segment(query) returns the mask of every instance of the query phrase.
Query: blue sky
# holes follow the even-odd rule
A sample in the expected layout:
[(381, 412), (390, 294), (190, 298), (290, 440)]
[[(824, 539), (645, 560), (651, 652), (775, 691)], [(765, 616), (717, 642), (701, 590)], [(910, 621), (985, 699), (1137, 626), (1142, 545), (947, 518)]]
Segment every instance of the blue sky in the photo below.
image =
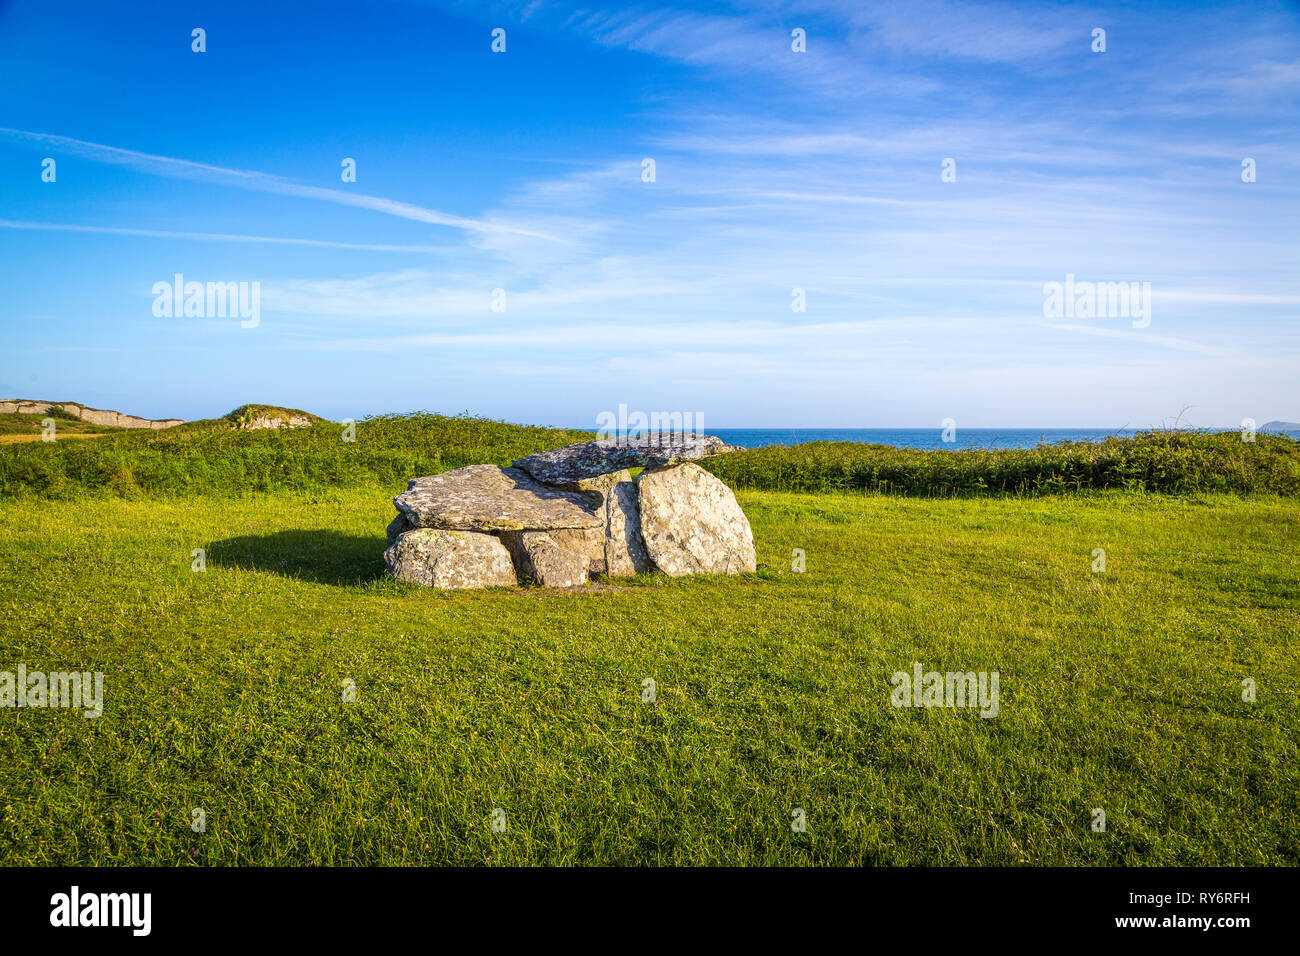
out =
[[(530, 422), (592, 426), (603, 409), (696, 411), (708, 426), (1033, 426), (1138, 426), (1174, 418), (1204, 426), (1300, 417), (1300, 8), (1295, 4), (1101, 4), (905, 2), (601, 7), (563, 3), (363, 3), (61, 4), (0, 0), (0, 396), (74, 400), (149, 416), (211, 417), (247, 401), (287, 404), (337, 419), (421, 408)], [(262, 312), (256, 329), (228, 317), (155, 317), (153, 286), (179, 272), (189, 281), (259, 282)], [(1044, 316), (1044, 285), (1076, 279), (1151, 283), (1151, 321)], [(356, 159), (356, 183), (340, 180), (343, 158)], [(506, 30), (506, 53), (492, 53), (492, 29)], [(191, 51), (193, 28), (206, 30), (206, 53)], [(806, 53), (791, 51), (793, 29), (806, 30)], [(1242, 182), (1242, 159), (1255, 160), (1256, 182)], [(1106, 30), (1106, 52), (1092, 52), (1094, 28)], [(55, 182), (41, 181), (44, 158), (56, 160)], [(956, 181), (941, 181), (944, 159), (955, 159)], [(804, 289), (806, 312), (792, 311), (793, 289)], [(505, 312), (491, 310), (493, 289), (505, 290)], [(655, 160), (655, 182), (643, 182), (643, 159)]]

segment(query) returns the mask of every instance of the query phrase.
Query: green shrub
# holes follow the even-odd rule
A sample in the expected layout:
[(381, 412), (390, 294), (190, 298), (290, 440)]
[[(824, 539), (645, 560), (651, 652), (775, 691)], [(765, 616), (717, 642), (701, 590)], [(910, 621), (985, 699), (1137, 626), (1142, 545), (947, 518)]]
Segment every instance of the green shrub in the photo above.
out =
[(852, 489), (920, 496), (1030, 495), (1064, 493), (1098, 489), (1122, 489), (1183, 494), (1214, 492), (1300, 495), (1300, 442), (1278, 435), (1257, 434), (1254, 443), (1243, 442), (1237, 432), (1219, 432), (1148, 431), (1129, 438), (1112, 437), (1100, 442), (1064, 442), (1023, 449), (993, 450), (920, 450), (851, 442), (815, 442), (791, 446), (775, 446), (735, 452), (702, 463), (731, 487), (806, 492)]
[(46, 407), (46, 415), (53, 418), (68, 421), (80, 421), (81, 419), (61, 406), (55, 405), (51, 405)]
[[(92, 440), (0, 445), (0, 496), (58, 498), (100, 494), (129, 497), (244, 493), (374, 484), (403, 487), (409, 478), (477, 463), (507, 464), (526, 454), (593, 437), (590, 433), (510, 424), (462, 415), (453, 417), (423, 413), (369, 417), (356, 425), (355, 442), (342, 441), (342, 425), (321, 421), (307, 428), (252, 430), (235, 429), (228, 418), (165, 429), (122, 431)], [(1278, 435), (1258, 434), (1254, 443), (1242, 442), (1237, 432), (1150, 431), (1128, 438), (1046, 444), (1027, 449), (928, 451), (849, 442), (818, 442), (734, 452), (701, 463), (732, 487), (803, 492), (854, 490), (932, 497), (1061, 494), (1102, 488), (1184, 494), (1215, 492), (1300, 495), (1300, 442)]]

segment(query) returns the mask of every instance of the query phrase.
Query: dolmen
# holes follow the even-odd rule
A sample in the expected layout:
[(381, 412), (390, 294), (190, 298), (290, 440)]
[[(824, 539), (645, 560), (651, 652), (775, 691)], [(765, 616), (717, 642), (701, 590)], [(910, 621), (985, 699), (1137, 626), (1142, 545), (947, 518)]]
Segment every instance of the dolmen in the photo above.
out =
[[(633, 437), (604, 438), (540, 452), (515, 461), (510, 468), (481, 464), (410, 480), (407, 490), (393, 499), (398, 513), (388, 527), (387, 569), (393, 578), (433, 588), (460, 589), (535, 583), (545, 587), (575, 587), (587, 584), (593, 575), (624, 577), (657, 569), (672, 576), (706, 573), (736, 574), (757, 569), (752, 530), (732, 491), (722, 481), (692, 462), (735, 449), (713, 436), (675, 433), (652, 433)], [(645, 469), (633, 481), (630, 468)]]

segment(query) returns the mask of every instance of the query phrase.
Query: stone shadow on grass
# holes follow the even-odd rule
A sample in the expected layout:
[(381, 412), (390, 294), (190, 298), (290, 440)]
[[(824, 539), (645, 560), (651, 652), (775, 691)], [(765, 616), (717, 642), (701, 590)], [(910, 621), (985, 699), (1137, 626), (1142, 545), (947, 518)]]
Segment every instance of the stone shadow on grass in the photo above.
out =
[(384, 535), (358, 535), (329, 530), (290, 530), (258, 535), (246, 535), (212, 542), (207, 547), (206, 562), (214, 568), (261, 570), (323, 584), (342, 586), (365, 584), (384, 577), (386, 571), (383, 554), (388, 544)]

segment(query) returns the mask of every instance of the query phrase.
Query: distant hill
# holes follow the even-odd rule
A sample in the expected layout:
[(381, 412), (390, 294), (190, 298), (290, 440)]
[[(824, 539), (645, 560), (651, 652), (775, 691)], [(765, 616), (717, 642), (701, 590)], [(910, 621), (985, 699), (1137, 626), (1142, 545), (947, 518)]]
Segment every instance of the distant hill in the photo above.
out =
[(1300, 432), (1300, 423), (1281, 421), (1270, 421), (1261, 426), (1258, 430), (1268, 432)]
[(186, 423), (183, 431), (236, 429), (253, 430), (306, 427), (315, 424), (328, 422), (328, 420), (303, 410), (263, 404), (244, 404), (218, 418), (198, 420)]
[(98, 409), (75, 402), (54, 402), (41, 400), (12, 399), (0, 401), (0, 433), (14, 432), (21, 433), (40, 428), (39, 421), (47, 416), (66, 421), (65, 432), (103, 432), (121, 429), (169, 429), (184, 426), (183, 430), (234, 429), (254, 430), (305, 427), (328, 420), (302, 410), (262, 404), (245, 404), (218, 418), (188, 422), (180, 419), (152, 420), (111, 410)]
[(111, 410), (99, 409), (73, 402), (54, 402), (39, 400), (10, 399), (0, 401), (0, 415), (49, 415), (53, 409), (56, 417), (62, 417), (57, 413), (62, 411), (76, 420), (96, 425), (114, 428), (130, 428), (159, 429), (173, 427), (184, 422), (179, 419), (152, 420)]

